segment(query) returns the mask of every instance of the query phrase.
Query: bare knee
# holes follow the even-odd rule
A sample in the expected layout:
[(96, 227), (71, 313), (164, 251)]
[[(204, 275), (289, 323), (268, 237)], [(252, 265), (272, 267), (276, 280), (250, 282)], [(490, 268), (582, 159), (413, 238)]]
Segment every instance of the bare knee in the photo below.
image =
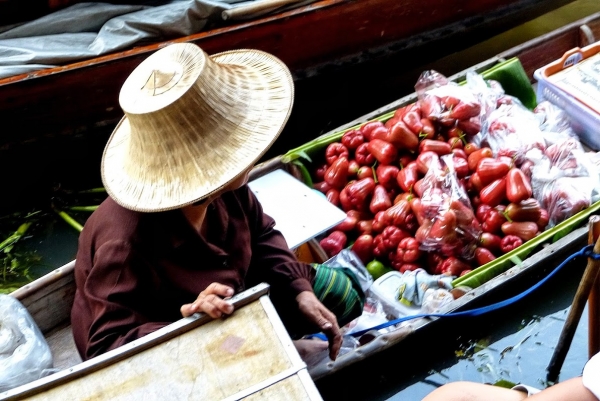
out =
[(436, 389), (424, 398), (423, 401), (486, 401), (490, 400), (507, 401), (517, 401), (526, 398), (526, 394), (516, 391), (500, 387), (484, 384), (472, 382), (459, 381), (446, 384)]

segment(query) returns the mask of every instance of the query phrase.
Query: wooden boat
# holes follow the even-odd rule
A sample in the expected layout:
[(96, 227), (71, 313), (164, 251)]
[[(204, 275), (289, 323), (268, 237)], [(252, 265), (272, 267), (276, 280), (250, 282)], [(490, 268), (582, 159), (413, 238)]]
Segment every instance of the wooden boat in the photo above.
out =
[[(61, 335), (65, 329), (54, 330), (48, 339), (53, 348), (55, 364), (58, 372), (0, 394), (0, 400), (25, 399), (34, 400), (61, 399), (83, 399), (112, 400), (116, 398), (131, 400), (155, 399), (174, 400), (184, 399), (211, 400), (271, 399), (318, 400), (322, 399), (307, 371), (268, 296), (269, 285), (261, 284), (232, 297), (231, 301), (236, 307), (236, 312), (227, 319), (213, 320), (203, 313), (181, 320), (118, 349), (82, 363), (71, 351), (74, 344), (66, 343), (71, 337)], [(40, 328), (45, 329), (65, 319), (64, 312), (70, 306), (64, 301), (72, 298), (72, 263), (54, 272), (52, 279), (44, 281), (44, 287), (36, 292), (36, 284), (24, 291), (17, 291), (14, 295), (37, 317)], [(190, 380), (180, 380), (185, 376)], [(59, 338), (62, 342), (54, 343)]]
[[(515, 288), (534, 284), (554, 269), (564, 260), (587, 244), (589, 232), (588, 217), (600, 214), (600, 205), (598, 202), (580, 216), (579, 223), (570, 227), (568, 234), (553, 243), (540, 241), (533, 253), (520, 263), (470, 291), (442, 309), (442, 313), (467, 310), (480, 305), (487, 299), (498, 299), (498, 294), (505, 298), (515, 295)], [(464, 79), (468, 71), (476, 71), (482, 73), (514, 58), (519, 60), (530, 83), (535, 86), (534, 71), (539, 68), (559, 59), (571, 49), (588, 45), (600, 39), (600, 13), (597, 13), (503, 52), (487, 60), (449, 77), (456, 82)], [(439, 319), (418, 319), (399, 329), (379, 336), (369, 343), (332, 362), (308, 370), (319, 385), (320, 380), (328, 382), (328, 386), (342, 385), (351, 366), (356, 377), (362, 376), (356, 370), (360, 362), (371, 356), (377, 356), (380, 362), (386, 360), (382, 351), (393, 347), (399, 349), (406, 340), (411, 340), (409, 347), (420, 343), (417, 336), (435, 331), (435, 326)], [(323, 135), (312, 142), (317, 143), (337, 132), (341, 132), (375, 119), (388, 113), (392, 113), (401, 106), (415, 102), (417, 98), (416, 93), (412, 93)], [(410, 348), (403, 351), (410, 353)]]
[[(567, 233), (557, 240), (540, 243), (522, 262), (470, 291), (442, 309), (442, 313), (469, 309), (499, 294), (509, 296), (518, 287), (537, 282), (567, 257), (587, 244), (588, 230), (586, 223), (590, 215), (597, 214), (600, 207), (596, 204), (579, 217), (578, 224), (572, 224)], [(65, 369), (77, 366), (77, 358), (73, 359), (73, 347), (69, 340), (69, 313), (74, 291), (73, 263), (58, 269), (39, 280), (20, 289), (13, 294), (27, 306), (54, 348), (64, 350), (66, 345), (67, 352), (57, 351), (57, 365)], [(485, 71), (514, 57), (519, 59), (529, 80), (533, 83), (533, 70), (560, 58), (567, 51), (575, 47), (581, 47), (600, 37), (600, 12), (519, 46), (474, 66), (449, 78), (457, 80), (464, 78), (468, 70)], [(385, 359), (386, 352), (401, 348), (404, 343), (415, 344), (420, 336), (431, 332), (442, 319), (425, 319), (421, 318), (394, 330), (376, 337), (371, 341), (342, 355), (336, 360), (310, 367), (308, 371), (314, 381), (339, 379), (342, 383), (344, 374), (352, 370), (362, 361), (372, 358)], [(339, 132), (393, 111), (401, 106), (415, 101), (417, 94), (411, 94), (331, 131)], [(284, 169), (299, 175), (288, 155), (281, 155), (258, 165), (252, 172), (252, 179), (278, 169)], [(310, 257), (323, 261), (323, 254), (315, 251)], [(315, 139), (316, 142), (332, 133), (327, 134)]]
[[(385, 56), (418, 58), (422, 64), (470, 45), (568, 3), (573, 0), (462, 0), (451, 5), (439, 0), (418, 1), (374, 0), (318, 0), (308, 5), (249, 21), (241, 20), (192, 35), (134, 47), (119, 52), (33, 72), (0, 79), (0, 118), (7, 127), (19, 127), (14, 130), (4, 130), (0, 139), (0, 148), (14, 147), (37, 140), (87, 134), (103, 135), (123, 116), (118, 103), (118, 92), (124, 80), (135, 67), (152, 52), (172, 42), (189, 42), (197, 44), (210, 54), (235, 48), (255, 48), (274, 54), (287, 64), (299, 83), (313, 76), (325, 75), (329, 78), (318, 81), (323, 93), (336, 93), (330, 82), (342, 66), (360, 64), (380, 59)], [(6, 24), (23, 19), (23, 3), (16, 0), (0, 1), (0, 14)], [(78, 1), (50, 1), (29, 12), (34, 16)], [(273, 0), (262, 0), (266, 5), (272, 7)]]

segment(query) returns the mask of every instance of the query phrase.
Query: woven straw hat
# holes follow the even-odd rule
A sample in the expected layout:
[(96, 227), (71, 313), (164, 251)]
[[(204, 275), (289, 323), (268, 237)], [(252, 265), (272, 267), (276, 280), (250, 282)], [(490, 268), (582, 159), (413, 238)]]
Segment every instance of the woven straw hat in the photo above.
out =
[(122, 86), (119, 101), (125, 115), (111, 135), (103, 153), (101, 167), (102, 180), (108, 193), (117, 203), (129, 209), (146, 212), (170, 210), (194, 203), (221, 189), (258, 161), (279, 135), (288, 119), (293, 102), (294, 88), (290, 72), (280, 60), (265, 52), (254, 50), (235, 50), (209, 56), (195, 44), (182, 43), (170, 45), (152, 54), (133, 71)]

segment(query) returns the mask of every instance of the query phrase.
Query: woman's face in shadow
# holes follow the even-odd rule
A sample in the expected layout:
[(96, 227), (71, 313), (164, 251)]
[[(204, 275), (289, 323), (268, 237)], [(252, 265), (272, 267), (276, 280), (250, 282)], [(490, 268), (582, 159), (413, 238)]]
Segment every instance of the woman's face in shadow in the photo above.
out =
[(252, 171), (252, 166), (251, 166), (240, 174), (237, 178), (232, 181), (213, 194), (208, 197), (198, 201), (193, 204), (193, 206), (197, 206), (205, 203), (209, 204), (208, 203), (222, 194), (239, 188), (248, 183), (249, 176), (251, 169)]

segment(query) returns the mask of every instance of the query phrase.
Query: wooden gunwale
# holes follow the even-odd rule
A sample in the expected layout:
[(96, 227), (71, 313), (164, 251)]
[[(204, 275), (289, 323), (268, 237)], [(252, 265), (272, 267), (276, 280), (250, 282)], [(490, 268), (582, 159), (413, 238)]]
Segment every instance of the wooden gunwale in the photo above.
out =
[[(6, 397), (1, 398), (6, 400), (17, 399), (41, 392), (47, 389), (86, 375), (118, 362), (164, 342), (213, 320), (210, 316), (203, 314), (196, 314), (190, 317), (181, 319), (174, 323), (123, 346), (59, 372), (5, 393)], [(238, 309), (268, 294), (269, 284), (262, 283), (232, 297), (230, 302)], [(42, 280), (39, 285), (45, 284)]]

